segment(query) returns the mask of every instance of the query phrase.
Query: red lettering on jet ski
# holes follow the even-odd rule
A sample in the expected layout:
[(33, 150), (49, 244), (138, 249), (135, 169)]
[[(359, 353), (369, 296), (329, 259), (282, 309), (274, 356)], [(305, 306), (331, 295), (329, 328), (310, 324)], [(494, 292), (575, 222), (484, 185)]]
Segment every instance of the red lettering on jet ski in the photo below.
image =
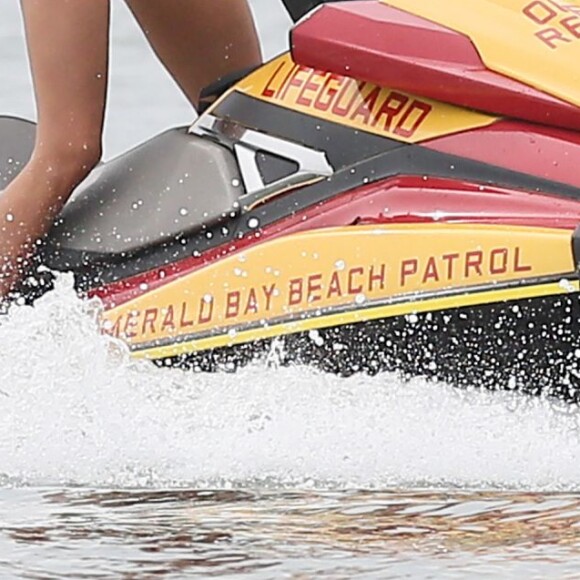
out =
[(447, 279), (450, 280), (454, 277), (454, 264), (457, 259), (459, 259), (460, 255), (459, 253), (453, 253), (451, 254), (445, 254), (442, 256), (442, 260), (447, 263)]
[(363, 100), (358, 107), (350, 117), (352, 120), (356, 120), (357, 117), (362, 117), (365, 124), (368, 124), (370, 120), (372, 111), (375, 106), (380, 93), (380, 87), (375, 87)]
[[(409, 138), (413, 136), (419, 127), (432, 110), (431, 105), (417, 100), (413, 100), (394, 130), (395, 133), (404, 137)], [(405, 126), (409, 124), (411, 126)]]
[(375, 126), (381, 121), (382, 117), (386, 116), (385, 122), (383, 126), (386, 131), (391, 131), (392, 122), (402, 111), (410, 99), (406, 96), (396, 92), (390, 92), (387, 96), (378, 112), (375, 115), (372, 125)]
[(156, 323), (159, 312), (157, 308), (150, 308), (145, 311), (143, 319), (142, 330), (142, 334), (146, 334), (148, 331), (152, 334), (156, 333), (155, 323)]
[(392, 91), (372, 84), (336, 74), (326, 73), (307, 67), (282, 62), (276, 68), (259, 94), (269, 99), (329, 113), (371, 127), (375, 127), (405, 138), (411, 138), (432, 111), (432, 106), (418, 99), (413, 99), (406, 95), (397, 91)]
[(511, 273), (528, 272), (532, 270), (531, 265), (522, 263), (521, 248), (517, 247), (512, 249), (501, 247), (486, 252), (479, 250), (468, 251), (463, 254), (458, 253), (446, 254), (439, 256), (429, 256), (424, 261), (416, 258), (403, 259), (400, 264), (400, 287), (405, 288), (413, 282), (422, 284), (445, 281), (449, 282), (456, 281), (457, 276), (461, 276), (465, 279), (472, 280), (486, 275), (493, 276), (499, 276)]
[(289, 296), (288, 303), (291, 307), (299, 304), (303, 301), (303, 279), (298, 278), (290, 280), (289, 287)]
[(440, 278), (439, 279), (439, 274), (436, 261), (434, 257), (430, 257), (427, 262), (427, 267), (426, 265), (425, 271), (422, 282), (426, 283), (431, 280), (438, 282)]
[(138, 314), (137, 312), (132, 311), (128, 313), (125, 323), (123, 331), (123, 335), (127, 338), (133, 338), (137, 336), (137, 330), (136, 330)]
[(525, 265), (521, 264), (520, 259), (520, 248), (516, 247), (515, 251), (514, 266), (514, 271), (516, 272), (520, 272), (531, 271), (533, 266), (529, 265)]
[(200, 304), (198, 320), (198, 324), (205, 324), (211, 322), (213, 315), (214, 305), (214, 301), (212, 296), (208, 295), (201, 300)]
[(508, 268), (508, 248), (499, 248), (492, 251), (490, 255), (490, 274), (502, 274), (507, 272)]
[[(542, 26), (551, 22), (552, 26), (543, 29), (535, 33), (535, 36), (551, 49), (556, 49), (563, 43), (569, 43), (580, 38), (580, 7), (576, 5), (563, 5), (554, 0), (535, 0), (523, 8), (522, 13), (535, 24)], [(556, 20), (560, 15), (573, 13), (572, 15), (566, 16), (560, 20)], [(557, 23), (563, 30), (555, 27)]]
[(544, 2), (540, 0), (536, 0), (524, 7), (523, 12), (527, 17), (536, 23), (542, 25), (547, 23), (558, 14), (558, 13)]
[(244, 311), (244, 316), (251, 313), (258, 314), (258, 306), (256, 292), (254, 288), (250, 288)]
[[(341, 91), (339, 92), (335, 102), (332, 107), (332, 113), (338, 116), (343, 117), (347, 117), (353, 105), (359, 94), (354, 88), (353, 84), (350, 82), (345, 82), (343, 87)], [(350, 92), (353, 93), (347, 105), (345, 106), (341, 106), (341, 102), (344, 96)], [(364, 85), (366, 83), (360, 83), (359, 88)]]
[(561, 25), (576, 39), (580, 39), (580, 18), (577, 16), (569, 16), (561, 20)]
[[(328, 75), (325, 82), (314, 103), (315, 108), (322, 111), (327, 111), (330, 107), (345, 78), (333, 73)], [(329, 86), (334, 82), (337, 86)], [(328, 100), (323, 101), (324, 96)]]
[(276, 284), (271, 284), (269, 287), (264, 285), (262, 287), (266, 301), (266, 311), (271, 311), (272, 299), (275, 294), (276, 290)]
[(559, 41), (567, 43), (571, 42), (571, 40), (565, 37), (558, 29), (554, 28), (549, 28), (538, 32), (534, 34), (548, 46), (553, 49), (558, 48), (558, 45), (556, 41)]
[(283, 84), (283, 89), (280, 95), (281, 100), (285, 98), (288, 92), (291, 87), (296, 87), (300, 88), (305, 80), (298, 77), (302, 73), (306, 73), (311, 71), (310, 67), (306, 67), (301, 65), (295, 65), (287, 77), (285, 81), (285, 87)]
[(358, 265), (345, 271), (334, 271), (329, 279), (320, 273), (312, 274), (304, 278), (296, 278), (289, 281), (287, 305), (292, 306), (317, 302), (323, 299), (329, 300), (333, 298), (340, 298), (346, 295), (359, 295), (367, 289), (371, 293), (377, 289), (384, 290), (386, 281), (386, 264), (379, 266), (367, 268)]
[(238, 291), (231, 291), (227, 293), (226, 300), (226, 319), (233, 318), (237, 317), (239, 313), (241, 300), (241, 293)]
[(342, 290), (340, 280), (339, 273), (335, 271), (332, 275), (328, 289), (326, 297), (327, 299), (331, 298), (335, 296), (340, 298), (342, 295)]
[[(187, 302), (183, 301), (181, 306), (180, 325), (181, 328), (185, 328), (190, 327), (194, 325), (194, 320), (192, 319), (188, 320), (186, 317), (187, 313)], [(148, 310), (145, 314), (145, 320), (147, 315)], [(145, 333), (145, 329), (144, 327), (143, 333)], [(200, 310), (201, 313), (201, 307)]]
[(386, 268), (385, 264), (382, 264), (379, 273), (375, 273), (375, 268), (373, 265), (370, 270), (369, 277), (368, 291), (373, 293), (375, 283), (379, 283), (379, 289), (384, 291), (386, 280)]
[(470, 275), (470, 272), (473, 268), (478, 276), (483, 276), (481, 267), (483, 260), (483, 252), (479, 251), (472, 251), (466, 253), (465, 266), (465, 276), (467, 279)]
[(321, 295), (322, 285), (322, 274), (316, 274), (308, 277), (307, 282), (307, 302), (312, 303), (316, 302), (322, 299), (322, 293)]
[[(324, 76), (323, 74), (316, 70), (312, 70), (310, 75), (304, 84), (297, 98), (296, 102), (304, 106), (311, 106), (312, 100), (316, 95), (316, 91), (320, 90), (320, 84), (312, 81), (314, 78)], [(307, 92), (315, 92), (309, 97), (305, 96)]]
[(357, 267), (349, 270), (348, 275), (348, 294), (353, 295), (360, 294), (363, 290), (364, 287), (363, 284), (354, 285), (355, 281), (355, 276), (359, 277), (364, 274), (364, 269), (361, 267)]
[[(247, 290), (247, 295), (245, 294), (246, 290), (238, 291), (231, 291), (226, 294), (225, 303), (225, 319), (235, 318), (241, 315), (258, 314), (261, 310), (270, 311), (272, 304), (272, 300), (276, 290), (276, 283), (269, 286), (261, 285), (261, 293), (257, 288), (251, 287)], [(211, 309), (206, 305), (206, 309), (211, 311), (213, 318), (214, 300), (210, 300)], [(200, 319), (200, 323), (207, 322)], [(209, 301), (203, 300), (207, 303)]]
[(116, 319), (116, 320), (113, 325), (106, 326), (103, 326), (104, 332), (110, 335), (111, 336), (117, 337), (117, 338), (121, 336), (122, 332), (121, 331), (121, 324), (123, 317), (121, 316)]
[(170, 330), (175, 330), (174, 311), (173, 306), (169, 305), (166, 309), (164, 318), (161, 327), (161, 331)]
[(402, 261), (401, 267), (400, 284), (401, 288), (405, 286), (409, 277), (416, 275), (418, 271), (419, 261), (416, 259), (407, 259)]
[(273, 74), (268, 81), (261, 94), (266, 97), (270, 98), (274, 96), (279, 87), (276, 89), (272, 88), (274, 80), (275, 80), (282, 68), (284, 68), (285, 64), (283, 61), (278, 66)]

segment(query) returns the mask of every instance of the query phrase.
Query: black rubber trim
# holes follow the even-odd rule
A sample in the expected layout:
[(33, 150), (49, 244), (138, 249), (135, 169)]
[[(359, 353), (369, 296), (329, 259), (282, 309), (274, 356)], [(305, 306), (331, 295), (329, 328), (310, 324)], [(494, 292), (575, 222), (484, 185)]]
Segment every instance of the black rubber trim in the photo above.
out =
[(293, 21), (295, 22), (301, 18), (317, 6), (324, 3), (325, 0), (283, 0), (283, 4), (284, 4)]
[(212, 112), (215, 116), (233, 120), (247, 127), (319, 150), (325, 151), (329, 161), (337, 171), (369, 158), (395, 149), (406, 148), (407, 143), (361, 131), (333, 122), (320, 119), (254, 98), (239, 92), (233, 92)]

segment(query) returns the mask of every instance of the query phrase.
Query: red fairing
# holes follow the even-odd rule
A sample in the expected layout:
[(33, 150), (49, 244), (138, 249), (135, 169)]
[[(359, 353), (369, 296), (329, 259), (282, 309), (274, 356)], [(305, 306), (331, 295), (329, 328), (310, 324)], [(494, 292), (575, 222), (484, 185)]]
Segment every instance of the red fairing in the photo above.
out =
[(308, 230), (353, 225), (441, 222), (530, 226), (559, 228), (574, 230), (580, 221), (580, 201), (545, 195), (485, 186), (447, 179), (408, 176), (388, 179), (356, 189), (331, 199), (324, 203), (295, 214), (264, 228), (258, 233), (208, 251), (199, 257), (194, 257), (132, 277), (96, 290), (92, 294), (100, 297), (108, 308), (121, 304), (142, 294), (146, 285), (147, 290), (152, 290), (228, 256), (281, 236)]
[(439, 138), (423, 143), (422, 146), (442, 152), (480, 161), (496, 166), (546, 179), (580, 187), (580, 134), (555, 128), (545, 127), (518, 122), (503, 120), (490, 126), (470, 131)]
[(580, 110), (572, 105), (528, 86), (487, 69), (469, 38), (452, 30), (373, 0), (326, 4), (292, 31), (292, 50), (294, 60), (299, 64), (410, 92), (422, 96), (486, 112), (564, 128), (580, 130)]

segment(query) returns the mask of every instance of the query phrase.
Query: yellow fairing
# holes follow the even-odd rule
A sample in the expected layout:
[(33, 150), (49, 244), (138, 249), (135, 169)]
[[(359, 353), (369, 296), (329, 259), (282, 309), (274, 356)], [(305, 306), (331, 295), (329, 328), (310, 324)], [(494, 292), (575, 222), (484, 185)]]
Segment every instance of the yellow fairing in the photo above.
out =
[(342, 124), (356, 129), (406, 142), (414, 143), (459, 132), (489, 125), (498, 118), (395, 90), (332, 73), (323, 72), (295, 64), (289, 55), (285, 54), (265, 65), (236, 85), (235, 90), (259, 99), (322, 119)]
[(424, 18), (463, 34), (471, 39), (485, 64), (489, 69), (507, 76), (580, 107), (580, 0), (381, 0), (386, 4)]
[[(570, 233), (559, 230), (489, 226), (429, 225), (333, 228), (291, 235), (261, 244), (192, 273), (105, 313), (104, 330), (125, 340), (142, 355), (156, 358), (193, 350), (224, 346), (289, 333), (426, 310), (433, 310), (567, 292), (571, 285), (559, 284), (558, 280), (574, 271)], [(530, 281), (528, 285), (510, 288), (505, 283), (524, 279)], [(449, 289), (464, 291), (450, 297)]]

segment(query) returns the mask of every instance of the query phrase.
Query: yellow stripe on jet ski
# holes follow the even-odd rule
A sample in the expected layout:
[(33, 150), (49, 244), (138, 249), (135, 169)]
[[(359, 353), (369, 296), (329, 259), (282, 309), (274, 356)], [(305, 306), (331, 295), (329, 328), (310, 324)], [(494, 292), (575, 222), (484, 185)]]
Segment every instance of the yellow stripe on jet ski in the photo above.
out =
[(381, 0), (386, 4), (431, 21), (463, 34), (471, 39), (485, 64), (489, 69), (519, 81), (572, 104), (580, 107), (580, 0), (422, 0)]
[(284, 54), (263, 66), (236, 85), (235, 90), (253, 97), (318, 118), (348, 126), (352, 128), (405, 142), (415, 143), (492, 124), (498, 118), (492, 116), (417, 96), (332, 73), (321, 72), (295, 63), (289, 54)]
[(238, 332), (234, 335), (221, 335), (158, 347), (146, 348), (132, 353), (133, 358), (156, 360), (188, 354), (193, 352), (233, 346), (254, 341), (268, 339), (290, 334), (377, 320), (427, 312), (449, 310), (466, 307), (559, 295), (580, 291), (579, 281), (567, 281), (566, 284), (552, 283), (516, 288), (474, 292), (458, 296), (449, 296), (417, 301), (413, 301), (372, 308), (361, 311), (353, 311), (323, 316), (271, 326), (267, 326)]
[[(461, 300), (476, 300), (471, 296), (462, 298), (462, 292), (477, 294), (495, 285), (500, 286), (488, 296), (504, 296), (506, 283), (528, 285), (575, 271), (570, 231), (556, 229), (486, 225), (428, 224), (410, 224), (329, 228), (298, 233), (263, 242), (183, 276), (104, 313), (103, 327), (106, 332), (124, 340), (135, 350), (187, 341), (194, 336), (227, 335), (215, 339), (215, 344), (235, 344), (238, 332), (267, 323), (278, 326), (282, 321), (297, 320), (311, 329), (327, 323), (313, 321), (334, 312), (332, 320), (359, 320), (370, 315), (365, 305), (381, 304), (382, 312), (407, 312), (407, 308), (415, 309), (422, 298), (439, 294), (443, 304), (461, 304)], [(505, 295), (525, 296), (528, 289), (522, 287)], [(248, 336), (268, 336), (268, 330), (261, 329)], [(294, 333), (295, 322), (283, 327)], [(451, 291), (457, 295), (452, 298), (442, 298)], [(214, 344), (209, 338), (198, 344)], [(412, 307), (399, 305), (413, 303)]]

